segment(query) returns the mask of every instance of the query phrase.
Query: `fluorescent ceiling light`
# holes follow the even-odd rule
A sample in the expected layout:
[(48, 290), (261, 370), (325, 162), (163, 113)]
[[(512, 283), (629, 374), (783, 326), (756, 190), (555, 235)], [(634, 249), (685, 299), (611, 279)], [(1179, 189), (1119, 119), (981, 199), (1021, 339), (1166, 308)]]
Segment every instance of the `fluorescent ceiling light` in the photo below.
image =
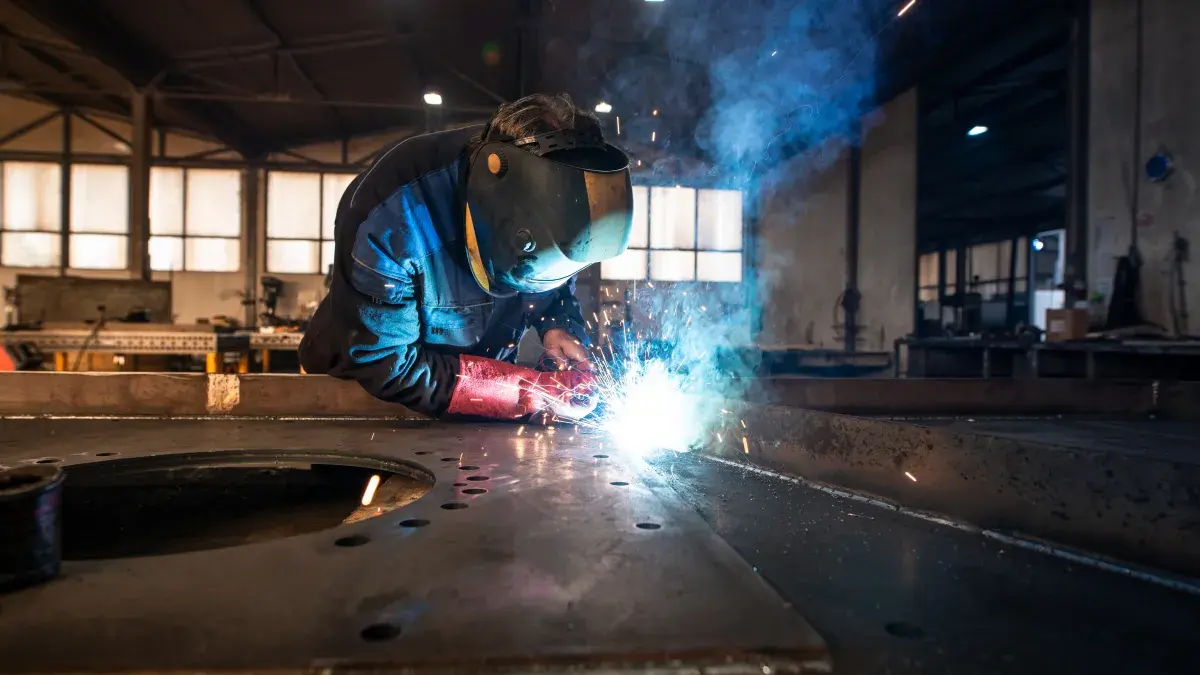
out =
[(612, 112), (612, 106), (605, 102), (599, 102), (595, 107), (595, 112), (605, 114)]
[(424, 100), (426, 104), (431, 105), (441, 105), (443, 102), (442, 96), (438, 93), (434, 92), (429, 92), (424, 94)]
[(988, 127), (986, 126), (978, 125), (973, 127), (967, 132), (968, 136), (978, 136), (988, 132)]

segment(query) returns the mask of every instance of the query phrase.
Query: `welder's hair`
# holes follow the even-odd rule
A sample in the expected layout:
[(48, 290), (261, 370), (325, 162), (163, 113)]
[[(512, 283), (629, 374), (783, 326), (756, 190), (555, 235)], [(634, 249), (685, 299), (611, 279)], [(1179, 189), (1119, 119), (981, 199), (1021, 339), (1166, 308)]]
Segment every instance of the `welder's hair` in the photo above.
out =
[(512, 102), (501, 105), (481, 133), (472, 138), (469, 144), (469, 154), (473, 157), (475, 153), (486, 141), (510, 141), (559, 130), (593, 131), (603, 136), (598, 118), (590, 112), (582, 109), (565, 93), (557, 94), (533, 94)]

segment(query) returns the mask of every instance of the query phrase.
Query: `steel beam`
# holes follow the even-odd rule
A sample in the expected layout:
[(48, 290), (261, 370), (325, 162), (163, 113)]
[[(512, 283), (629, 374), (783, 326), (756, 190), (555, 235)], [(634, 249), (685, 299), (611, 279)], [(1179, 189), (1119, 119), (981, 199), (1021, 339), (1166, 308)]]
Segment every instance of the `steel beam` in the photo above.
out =
[(151, 277), (151, 265), (149, 248), (150, 228), (150, 180), (153, 149), (153, 120), (152, 103), (144, 91), (133, 94), (132, 136), (130, 146), (128, 207), (129, 263), (133, 278), (149, 281)]

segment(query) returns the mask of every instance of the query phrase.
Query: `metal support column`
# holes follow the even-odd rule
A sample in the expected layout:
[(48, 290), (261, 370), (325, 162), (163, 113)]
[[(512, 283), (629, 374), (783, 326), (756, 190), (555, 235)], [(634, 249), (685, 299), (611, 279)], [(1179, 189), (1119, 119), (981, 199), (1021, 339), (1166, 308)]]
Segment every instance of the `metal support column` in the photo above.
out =
[(257, 325), (258, 262), (259, 258), (258, 251), (262, 233), (259, 218), (258, 184), (260, 171), (252, 166), (242, 170), (241, 174), (243, 227), (242, 232), (242, 267), (244, 274), (244, 294), (243, 299), (244, 321), (247, 326)]
[(1087, 299), (1088, 227), (1087, 192), (1088, 176), (1090, 36), (1090, 0), (1078, 0), (1076, 13), (1071, 22), (1069, 42), (1068, 81), (1068, 162), (1066, 182), (1066, 252), (1064, 286), (1068, 300)]
[(60, 241), (59, 276), (65, 276), (70, 264), (69, 236), (71, 217), (71, 167), (72, 143), (71, 132), (73, 115), (70, 110), (65, 110), (62, 116), (62, 154), (60, 162)]
[(538, 25), (540, 10), (540, 0), (520, 0), (519, 7), (519, 19), (517, 49), (518, 83), (518, 96), (522, 97), (527, 95), (537, 88), (538, 79), (537, 68), (540, 57), (540, 47)]
[(130, 158), (128, 215), (129, 221), (129, 259), (132, 278), (150, 281), (151, 271), (149, 248), (150, 224), (149, 220), (150, 178), (153, 144), (152, 103), (150, 98), (145, 92), (135, 92), (131, 98), (132, 122), (131, 154)]
[(843, 323), (844, 351), (853, 353), (857, 348), (860, 299), (858, 284), (860, 225), (861, 169), (861, 138), (855, 140), (849, 151), (848, 170), (846, 238), (845, 247), (845, 268), (846, 282), (842, 302), (844, 313)]

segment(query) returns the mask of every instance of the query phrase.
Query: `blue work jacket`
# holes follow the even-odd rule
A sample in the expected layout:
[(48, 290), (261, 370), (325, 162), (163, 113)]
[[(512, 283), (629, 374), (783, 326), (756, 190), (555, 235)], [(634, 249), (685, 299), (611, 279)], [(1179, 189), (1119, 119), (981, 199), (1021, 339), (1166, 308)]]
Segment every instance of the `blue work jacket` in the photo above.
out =
[(541, 335), (551, 328), (564, 328), (586, 345), (587, 337), (574, 291), (574, 280), (552, 292), (496, 298), (483, 291), (471, 273), (464, 243), (466, 148), (479, 126), (412, 137), (391, 147), (349, 185), (338, 205), (335, 228), (335, 255), (330, 291), (317, 309), (301, 346), (301, 361), (307, 371), (357, 381), (374, 397), (435, 416), (445, 411), (456, 387), (460, 353), (513, 361), (522, 335), (531, 326)]

